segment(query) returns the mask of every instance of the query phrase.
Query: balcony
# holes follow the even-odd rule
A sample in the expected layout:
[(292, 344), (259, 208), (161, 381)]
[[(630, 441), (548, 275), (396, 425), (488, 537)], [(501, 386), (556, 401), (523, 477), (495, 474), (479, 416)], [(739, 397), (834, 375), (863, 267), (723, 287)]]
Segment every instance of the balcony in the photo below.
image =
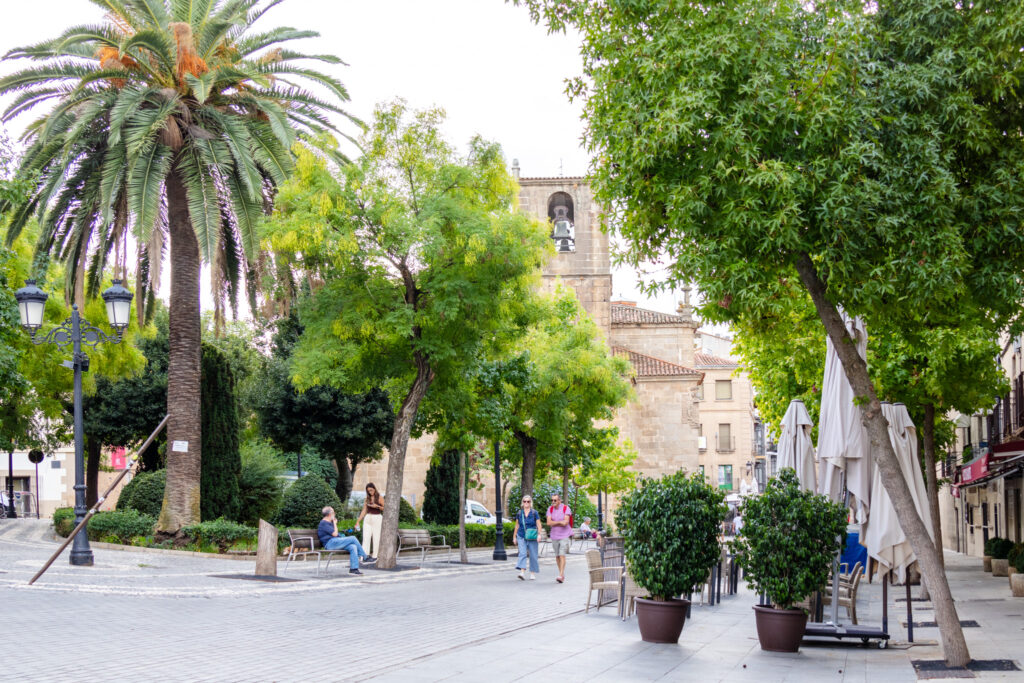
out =
[(736, 451), (736, 438), (733, 436), (722, 438), (718, 435), (716, 435), (716, 451), (720, 453), (731, 453)]

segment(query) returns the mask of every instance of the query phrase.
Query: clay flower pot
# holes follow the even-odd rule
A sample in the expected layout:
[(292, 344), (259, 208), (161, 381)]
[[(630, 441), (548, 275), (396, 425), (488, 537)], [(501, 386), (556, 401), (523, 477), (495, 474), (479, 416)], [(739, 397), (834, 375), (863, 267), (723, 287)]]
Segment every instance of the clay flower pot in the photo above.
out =
[(1008, 577), (1008, 571), (1009, 561), (1006, 559), (993, 559), (991, 563), (993, 576), (998, 577)]
[(982, 559), (983, 559), (983, 570), (986, 572), (992, 572), (992, 557), (988, 555), (984, 555)]
[(1018, 572), (1012, 576), (1010, 580), (1012, 595), (1015, 597), (1024, 597), (1024, 573)]
[(760, 606), (754, 606), (757, 631), (760, 644), (762, 650), (776, 652), (797, 652), (804, 634), (808, 616), (803, 610), (797, 609), (784, 610)]
[(665, 601), (657, 601), (646, 598), (636, 597), (636, 612), (642, 640), (646, 642), (674, 644), (678, 642), (685, 620), (690, 601), (681, 599), (672, 599)]

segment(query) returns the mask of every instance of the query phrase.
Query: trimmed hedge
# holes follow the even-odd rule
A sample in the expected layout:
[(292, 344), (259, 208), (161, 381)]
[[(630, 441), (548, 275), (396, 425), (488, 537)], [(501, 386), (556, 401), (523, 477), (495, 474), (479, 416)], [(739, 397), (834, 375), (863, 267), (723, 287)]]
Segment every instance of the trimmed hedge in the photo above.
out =
[(209, 545), (216, 546), (222, 554), (238, 541), (246, 541), (254, 543), (257, 539), (258, 529), (230, 521), (223, 518), (183, 527), (182, 532), (191, 540), (201, 546)]
[(62, 537), (66, 537), (74, 530), (75, 522), (74, 523), (75, 516), (73, 508), (69, 507), (55, 509), (53, 516), (53, 525), (56, 534)]
[(412, 505), (404, 498), (400, 498), (399, 522), (402, 523), (416, 524), (420, 521)]
[(296, 528), (316, 528), (322, 518), (321, 512), (323, 507), (330, 506), (337, 510), (341, 508), (341, 502), (336, 493), (322, 478), (313, 474), (307, 474), (300, 478), (289, 487), (285, 492), (278, 518), (278, 523), (283, 526)]
[(984, 543), (984, 551), (986, 555), (990, 555), (994, 559), (1008, 559), (1008, 556), (1014, 546), (1013, 542), (1005, 538), (999, 537), (993, 537)]
[(126, 544), (130, 543), (132, 538), (138, 536), (148, 536), (152, 534), (156, 521), (155, 517), (141, 513), (136, 510), (123, 510), (121, 511), (99, 512), (90, 519), (87, 527), (90, 540)]
[(116, 510), (136, 510), (147, 515), (158, 517), (161, 511), (166, 481), (166, 470), (158, 470), (153, 472), (141, 472), (135, 475), (129, 483), (122, 489), (116, 505)]

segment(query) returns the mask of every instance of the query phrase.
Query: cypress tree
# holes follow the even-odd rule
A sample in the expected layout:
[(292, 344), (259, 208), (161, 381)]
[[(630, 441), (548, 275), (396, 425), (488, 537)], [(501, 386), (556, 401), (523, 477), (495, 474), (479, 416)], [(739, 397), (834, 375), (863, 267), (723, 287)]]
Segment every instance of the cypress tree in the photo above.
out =
[(221, 517), (236, 520), (240, 517), (239, 501), (240, 497), (239, 478), (241, 471), (241, 460), (239, 444), (239, 424), (234, 377), (227, 357), (213, 345), (202, 344), (202, 391), (201, 395), (202, 423), (202, 450), (200, 508), (202, 520), (212, 520)]
[(459, 460), (457, 451), (446, 451), (432, 461), (426, 476), (424, 499), (422, 511), (422, 518), (428, 522), (447, 525), (457, 524), (459, 520)]

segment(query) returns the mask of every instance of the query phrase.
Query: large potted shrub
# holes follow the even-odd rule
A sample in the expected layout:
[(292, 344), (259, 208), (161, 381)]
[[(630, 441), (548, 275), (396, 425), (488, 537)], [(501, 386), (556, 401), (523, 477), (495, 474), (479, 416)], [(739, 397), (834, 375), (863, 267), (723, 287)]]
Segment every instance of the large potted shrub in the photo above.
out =
[(1008, 577), (1008, 557), (1010, 552), (1013, 548), (1013, 542), (1005, 538), (997, 537), (990, 540), (989, 544), (991, 558), (992, 574), (995, 577)]
[(803, 490), (794, 469), (787, 468), (770, 481), (764, 493), (746, 500), (740, 509), (744, 522), (742, 533), (734, 543), (738, 563), (743, 569), (747, 582), (758, 592), (770, 599), (771, 607), (754, 606), (758, 635), (762, 650), (789, 652), (797, 652), (806, 626), (807, 613), (794, 606), (827, 584), (835, 553), (839, 550), (846, 530), (847, 512), (842, 506), (831, 502), (826, 497)]
[(720, 558), (717, 534), (726, 510), (723, 493), (711, 487), (698, 475), (687, 477), (680, 472), (657, 479), (642, 479), (638, 488), (622, 497), (616, 515), (616, 523), (623, 538), (626, 566), (633, 580), (649, 594), (646, 598), (637, 598), (637, 616), (642, 639), (647, 642), (677, 643), (691, 602), (678, 596), (691, 593), (694, 587), (705, 581), (711, 568)]
[(984, 542), (983, 551), (983, 571), (991, 573), (992, 571), (992, 550), (993, 544), (1000, 542), (1002, 539), (999, 537), (993, 537)]
[(1016, 570), (1016, 572), (1010, 576), (1010, 584), (1013, 597), (1024, 597), (1024, 545), (1018, 543), (1013, 554), (1013, 565)]
[(1024, 553), (1024, 543), (1014, 543), (1007, 556), (1008, 562), (1008, 579), (1012, 587), (1013, 577), (1017, 572), (1016, 565), (1018, 556), (1022, 553)]

